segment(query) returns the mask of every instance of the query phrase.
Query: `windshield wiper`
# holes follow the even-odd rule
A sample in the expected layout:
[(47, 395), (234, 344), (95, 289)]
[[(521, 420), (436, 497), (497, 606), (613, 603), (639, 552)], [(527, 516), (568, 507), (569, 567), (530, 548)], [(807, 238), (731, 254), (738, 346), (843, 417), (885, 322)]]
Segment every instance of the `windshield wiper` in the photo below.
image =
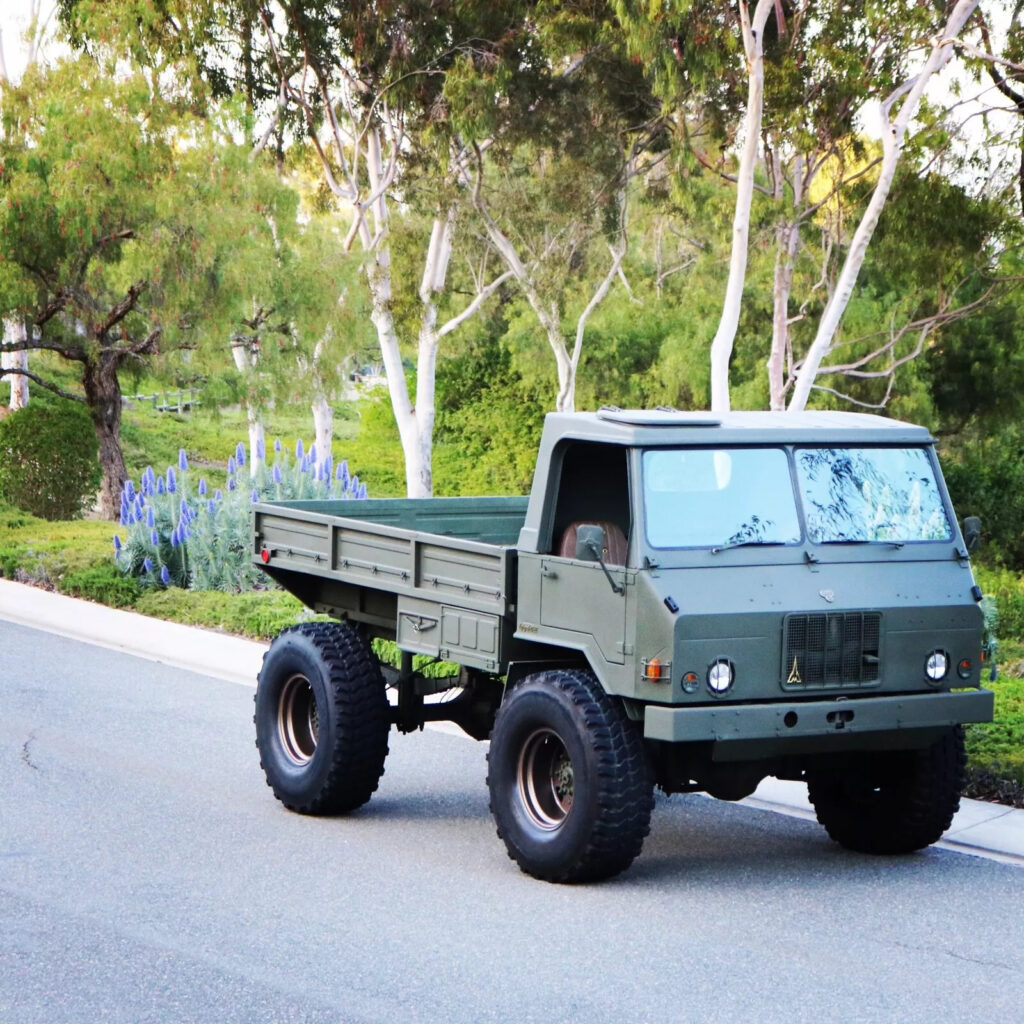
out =
[(786, 542), (780, 541), (748, 540), (743, 540), (712, 547), (710, 550), (712, 554), (717, 554), (729, 550), (742, 547), (753, 546), (784, 546)]

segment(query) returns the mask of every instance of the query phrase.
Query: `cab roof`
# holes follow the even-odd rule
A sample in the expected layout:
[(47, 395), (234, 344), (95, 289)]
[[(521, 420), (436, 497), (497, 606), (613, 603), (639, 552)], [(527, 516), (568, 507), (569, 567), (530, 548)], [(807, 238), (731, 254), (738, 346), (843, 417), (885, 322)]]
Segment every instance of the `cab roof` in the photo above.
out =
[(564, 438), (636, 446), (713, 445), (725, 443), (754, 444), (817, 443), (902, 443), (921, 444), (935, 441), (926, 428), (900, 421), (863, 413), (816, 411), (794, 413), (764, 412), (683, 412), (665, 409), (645, 410), (603, 408), (596, 412), (547, 414), (544, 431), (549, 441), (555, 443)]

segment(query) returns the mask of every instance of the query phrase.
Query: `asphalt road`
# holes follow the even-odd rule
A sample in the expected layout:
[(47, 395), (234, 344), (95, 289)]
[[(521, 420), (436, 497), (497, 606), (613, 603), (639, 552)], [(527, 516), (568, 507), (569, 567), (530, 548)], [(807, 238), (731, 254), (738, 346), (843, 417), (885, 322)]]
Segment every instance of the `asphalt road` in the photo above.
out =
[(264, 783), (252, 741), (252, 690), (0, 621), (0, 1023), (62, 1022), (544, 1022), (718, 1021), (727, 1022), (1008, 1022), (1024, 1017), (1024, 870), (935, 848), (908, 858), (867, 858), (841, 851), (812, 823), (697, 797), (659, 798), (645, 851), (627, 874), (602, 886), (551, 886), (523, 876), (506, 857), (487, 812), (483, 745), (439, 731), (395, 736), (381, 790), (363, 811), (346, 819), (307, 819), (281, 810)]

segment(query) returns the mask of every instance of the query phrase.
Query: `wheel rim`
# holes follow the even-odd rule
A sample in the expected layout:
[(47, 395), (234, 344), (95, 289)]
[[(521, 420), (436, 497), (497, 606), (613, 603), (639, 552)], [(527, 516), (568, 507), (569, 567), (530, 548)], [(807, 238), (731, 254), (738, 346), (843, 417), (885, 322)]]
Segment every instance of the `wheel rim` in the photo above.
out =
[(304, 766), (311, 761), (316, 751), (318, 736), (318, 712), (315, 696), (307, 678), (299, 673), (289, 678), (284, 685), (278, 707), (278, 732), (283, 749), (288, 759), (297, 766)]
[(562, 826), (572, 807), (574, 791), (573, 767), (567, 751), (559, 736), (551, 729), (541, 728), (533, 732), (522, 745), (517, 768), (517, 784), (522, 805), (533, 824), (544, 831), (554, 831)]

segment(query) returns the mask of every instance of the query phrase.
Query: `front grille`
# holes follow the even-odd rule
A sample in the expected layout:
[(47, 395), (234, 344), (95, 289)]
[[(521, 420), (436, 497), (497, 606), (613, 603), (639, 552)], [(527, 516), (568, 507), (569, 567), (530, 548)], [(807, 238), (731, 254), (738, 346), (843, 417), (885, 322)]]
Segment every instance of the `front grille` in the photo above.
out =
[(789, 615), (784, 622), (782, 684), (785, 689), (805, 689), (868, 686), (880, 679), (880, 650), (881, 614), (876, 612), (846, 612), (796, 615)]

